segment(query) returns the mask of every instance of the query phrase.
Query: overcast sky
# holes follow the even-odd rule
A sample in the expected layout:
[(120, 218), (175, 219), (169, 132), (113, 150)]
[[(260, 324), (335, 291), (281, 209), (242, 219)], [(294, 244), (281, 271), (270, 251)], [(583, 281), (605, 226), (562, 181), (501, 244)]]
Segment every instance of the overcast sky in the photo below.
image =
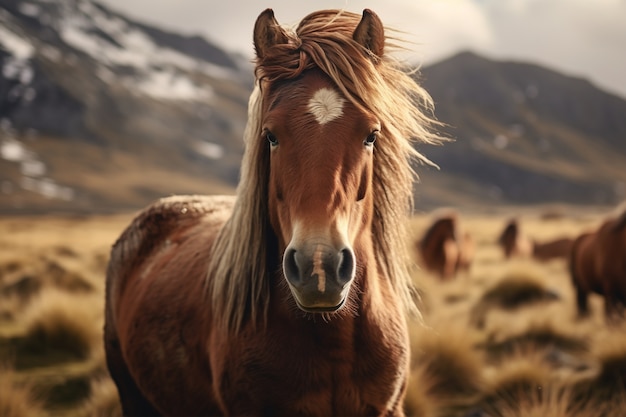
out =
[(258, 13), (270, 6), (280, 23), (294, 24), (311, 11), (326, 8), (340, 8), (359, 13), (365, 8), (370, 8), (378, 14), (386, 25), (407, 32), (406, 38), (413, 44), (415, 61), (426, 65), (447, 57), (462, 50), (471, 50), (490, 58), (522, 61), (539, 64), (570, 75), (587, 78), (601, 88), (626, 98), (626, 0), (350, 0), (273, 0), (266, 2), (254, 0), (98, 0), (135, 19), (186, 34), (199, 34), (229, 50), (239, 52), (252, 58), (252, 29)]

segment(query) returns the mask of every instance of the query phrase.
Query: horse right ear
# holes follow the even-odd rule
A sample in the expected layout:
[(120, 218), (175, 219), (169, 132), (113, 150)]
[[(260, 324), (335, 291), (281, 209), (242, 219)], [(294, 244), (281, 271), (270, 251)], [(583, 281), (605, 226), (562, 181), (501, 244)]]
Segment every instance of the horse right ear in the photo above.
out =
[(369, 9), (364, 9), (362, 17), (353, 34), (353, 39), (372, 53), (377, 57), (382, 57), (384, 52), (385, 38), (384, 27), (379, 17), (374, 12)]
[(288, 37), (275, 18), (273, 10), (269, 7), (259, 15), (254, 26), (254, 45), (256, 54), (259, 59), (264, 58), (268, 49), (277, 44), (283, 44), (288, 43)]

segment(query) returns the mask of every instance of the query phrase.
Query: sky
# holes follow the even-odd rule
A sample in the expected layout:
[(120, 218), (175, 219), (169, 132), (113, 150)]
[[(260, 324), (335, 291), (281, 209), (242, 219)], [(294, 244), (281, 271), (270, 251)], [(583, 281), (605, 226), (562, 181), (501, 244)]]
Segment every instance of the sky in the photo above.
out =
[(359, 13), (365, 8), (369, 8), (378, 14), (385, 25), (404, 32), (403, 37), (410, 42), (411, 53), (406, 58), (424, 66), (446, 58), (458, 52), (469, 50), (495, 60), (511, 60), (538, 64), (571, 76), (586, 78), (598, 87), (626, 99), (626, 0), (348, 0), (273, 0), (269, 2), (252, 0), (98, 0), (102, 3), (134, 19), (180, 33), (200, 35), (229, 51), (238, 52), (253, 59), (252, 31), (256, 18), (267, 6), (272, 8), (278, 21), (282, 24), (294, 25), (311, 11), (328, 8), (337, 8)]

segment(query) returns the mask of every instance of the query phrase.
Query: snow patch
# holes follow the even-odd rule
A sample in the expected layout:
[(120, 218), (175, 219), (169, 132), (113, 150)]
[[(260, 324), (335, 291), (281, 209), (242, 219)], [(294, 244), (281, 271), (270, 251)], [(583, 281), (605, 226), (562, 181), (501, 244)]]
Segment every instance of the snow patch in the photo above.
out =
[(219, 159), (223, 157), (224, 151), (223, 147), (217, 144), (210, 142), (196, 142), (194, 147), (197, 152), (206, 157), (210, 159)]
[(29, 59), (34, 54), (34, 48), (29, 42), (8, 29), (5, 25), (0, 25), (0, 42), (16, 59), (21, 60)]

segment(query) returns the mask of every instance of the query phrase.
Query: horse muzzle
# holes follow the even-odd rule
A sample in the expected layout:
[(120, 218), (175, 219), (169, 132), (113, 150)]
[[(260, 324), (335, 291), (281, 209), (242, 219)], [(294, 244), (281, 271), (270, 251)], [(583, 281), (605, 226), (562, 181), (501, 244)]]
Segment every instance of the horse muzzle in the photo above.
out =
[(345, 304), (355, 272), (356, 266), (354, 251), (347, 247), (337, 250), (331, 246), (317, 243), (306, 245), (300, 249), (290, 245), (286, 250), (283, 259), (283, 271), (293, 296), (299, 308), (308, 312), (330, 312), (338, 310)]

